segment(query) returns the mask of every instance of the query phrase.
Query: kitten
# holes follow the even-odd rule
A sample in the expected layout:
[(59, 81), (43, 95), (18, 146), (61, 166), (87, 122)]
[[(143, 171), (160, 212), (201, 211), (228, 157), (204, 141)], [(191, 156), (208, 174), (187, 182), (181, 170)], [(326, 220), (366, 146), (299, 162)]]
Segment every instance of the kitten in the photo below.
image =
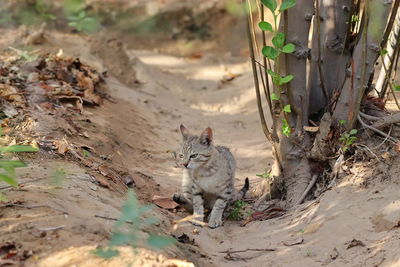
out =
[(248, 178), (246, 178), (244, 187), (238, 192), (235, 190), (234, 183), (236, 166), (234, 157), (228, 148), (221, 146), (214, 146), (212, 141), (213, 137), (211, 128), (207, 128), (198, 136), (191, 134), (182, 124), (180, 128), (183, 138), (179, 155), (180, 162), (183, 167), (182, 186), (180, 195), (174, 195), (174, 201), (186, 206), (186, 208), (193, 211), (194, 218), (199, 221), (204, 221), (204, 207), (211, 211), (208, 224), (210, 228), (215, 228), (221, 226), (224, 211), (228, 204), (243, 197), (249, 188)]

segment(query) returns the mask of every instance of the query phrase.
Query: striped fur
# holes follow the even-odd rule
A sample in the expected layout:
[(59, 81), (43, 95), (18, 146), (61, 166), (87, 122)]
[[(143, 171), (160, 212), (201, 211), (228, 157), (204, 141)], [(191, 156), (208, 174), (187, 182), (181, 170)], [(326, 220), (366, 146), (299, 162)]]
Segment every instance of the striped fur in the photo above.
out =
[(221, 226), (223, 222), (222, 220), (224, 211), (228, 204), (237, 199), (241, 199), (249, 188), (248, 179), (246, 179), (245, 185), (239, 192), (235, 190), (234, 183), (236, 166), (234, 157), (228, 148), (221, 146), (214, 146), (212, 140), (212, 130), (207, 127), (200, 136), (192, 135), (182, 124), (180, 128), (183, 138), (179, 155), (180, 162), (183, 167), (182, 186), (182, 190), (180, 195), (174, 195), (174, 201), (185, 205), (187, 209), (193, 210), (193, 214), (197, 220), (204, 221), (204, 208), (211, 210), (208, 224), (210, 228), (215, 228)]

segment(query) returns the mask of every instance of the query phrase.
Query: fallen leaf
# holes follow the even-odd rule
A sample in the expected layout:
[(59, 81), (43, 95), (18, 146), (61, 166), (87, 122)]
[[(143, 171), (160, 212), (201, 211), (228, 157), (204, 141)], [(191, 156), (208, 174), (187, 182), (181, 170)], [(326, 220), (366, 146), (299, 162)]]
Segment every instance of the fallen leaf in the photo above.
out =
[(203, 54), (199, 52), (198, 53), (194, 53), (189, 56), (190, 59), (201, 59), (203, 56)]
[(66, 139), (64, 138), (61, 140), (57, 140), (53, 141), (53, 143), (58, 152), (59, 153), (63, 155), (68, 151), (70, 150), (69, 146), (70, 146)]
[(356, 239), (354, 239), (349, 242), (348, 243), (347, 249), (349, 249), (353, 247), (359, 246), (363, 246), (364, 248), (365, 244), (361, 241)]
[(25, 100), (22, 96), (17, 90), (16, 88), (10, 85), (6, 84), (0, 84), (0, 96), (1, 96), (5, 99), (11, 102), (14, 106), (19, 107), (24, 107), (25, 105)]
[(178, 207), (179, 205), (178, 203), (174, 202), (171, 198), (165, 197), (163, 197), (155, 195), (152, 199), (152, 202), (158, 206), (165, 209), (173, 209)]
[(396, 144), (396, 151), (399, 152), (400, 152), (400, 142), (399, 140)]
[(94, 85), (92, 79), (89, 79), (91, 78), (85, 76), (83, 72), (78, 72), (77, 75), (77, 80), (78, 86), (86, 90), (84, 92), (84, 97), (89, 99), (93, 101), (95, 103), (99, 105), (103, 102), (102, 101), (101, 97), (95, 94), (94, 89)]

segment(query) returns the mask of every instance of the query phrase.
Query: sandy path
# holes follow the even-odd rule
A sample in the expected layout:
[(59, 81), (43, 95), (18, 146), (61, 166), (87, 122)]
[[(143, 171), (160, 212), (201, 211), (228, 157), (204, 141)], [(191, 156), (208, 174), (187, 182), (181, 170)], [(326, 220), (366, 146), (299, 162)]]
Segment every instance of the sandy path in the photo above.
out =
[[(397, 197), (398, 185), (383, 187), (374, 185), (367, 189), (360, 189), (364, 179), (373, 175), (367, 171), (354, 178), (346, 179), (336, 189), (326, 193), (316, 201), (305, 203), (297, 211), (288, 213), (284, 217), (262, 222), (252, 222), (243, 228), (234, 222), (226, 222), (224, 226), (214, 230), (199, 227), (200, 235), (191, 234), (195, 226), (186, 226), (179, 229), (177, 234), (184, 232), (195, 239), (195, 244), (211, 258), (202, 261), (205, 266), (320, 266), (324, 265), (337, 266), (395, 266), (400, 263), (400, 258), (396, 252), (396, 241), (400, 236), (399, 230), (390, 230), (399, 218), (393, 211), (399, 209), (400, 203)], [(180, 178), (180, 169), (175, 167), (171, 151), (176, 151), (180, 140), (180, 134), (177, 129), (181, 122), (189, 128), (199, 132), (208, 125), (215, 130), (215, 142), (231, 148), (238, 162), (237, 179), (237, 186), (241, 186), (244, 177), (250, 177), (252, 187), (258, 187), (260, 179), (255, 176), (271, 163), (270, 148), (261, 131), (254, 95), (250, 65), (232, 59), (226, 62), (211, 55), (196, 60), (160, 55), (153, 52), (131, 51), (131, 56), (136, 59), (135, 67), (139, 81), (143, 83), (139, 91), (130, 90), (114, 81), (113, 87), (116, 95), (129, 100), (144, 114), (155, 128), (159, 138), (151, 144), (154, 149), (152, 153), (157, 160), (153, 166), (143, 171), (150, 172), (168, 195), (179, 190)], [(235, 260), (227, 259), (225, 254), (219, 252), (230, 249), (240, 250), (250, 248), (276, 248), (275, 252), (251, 252), (232, 254)], [(354, 238), (362, 241), (364, 245), (348, 249), (348, 243)], [(301, 232), (304, 232), (304, 244), (293, 246), (286, 246), (282, 242), (293, 243), (301, 239)], [(233, 80), (222, 84), (221, 79), (232, 74), (240, 75)], [(380, 192), (376, 196), (373, 192)]]

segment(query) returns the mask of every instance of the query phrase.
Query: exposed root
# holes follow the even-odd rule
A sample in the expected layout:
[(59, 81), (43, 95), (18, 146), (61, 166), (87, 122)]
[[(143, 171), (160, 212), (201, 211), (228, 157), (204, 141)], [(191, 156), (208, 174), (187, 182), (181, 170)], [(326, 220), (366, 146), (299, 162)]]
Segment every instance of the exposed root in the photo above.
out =
[(363, 127), (371, 130), (376, 132), (385, 137), (389, 140), (395, 144), (399, 141), (399, 140), (390, 136), (384, 132), (372, 126), (367, 124), (361, 119), (360, 115), (357, 116), (359, 122), (361, 123)]
[(302, 203), (307, 195), (311, 189), (315, 184), (317, 180), (318, 176), (318, 174), (314, 174), (308, 186), (305, 190), (300, 198), (297, 202), (296, 205), (298, 205)]

